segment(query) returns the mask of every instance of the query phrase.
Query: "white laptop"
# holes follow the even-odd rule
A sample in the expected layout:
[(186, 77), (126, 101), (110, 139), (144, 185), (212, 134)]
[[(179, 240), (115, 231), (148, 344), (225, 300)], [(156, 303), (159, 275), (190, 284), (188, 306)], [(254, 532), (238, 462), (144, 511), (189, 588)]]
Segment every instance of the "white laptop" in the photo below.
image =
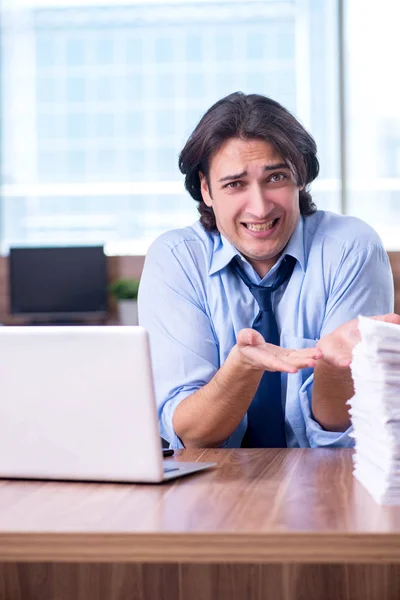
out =
[(146, 330), (141, 327), (111, 326), (5, 326), (0, 328), (0, 477), (129, 482), (160, 482), (215, 466), (214, 463), (188, 463), (169, 460), (163, 461), (152, 375), (148, 336)]

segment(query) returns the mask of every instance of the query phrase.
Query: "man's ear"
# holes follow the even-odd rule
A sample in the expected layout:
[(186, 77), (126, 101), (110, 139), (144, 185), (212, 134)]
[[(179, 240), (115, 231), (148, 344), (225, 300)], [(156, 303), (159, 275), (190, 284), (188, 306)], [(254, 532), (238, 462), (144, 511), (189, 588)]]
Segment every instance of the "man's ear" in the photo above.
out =
[(200, 189), (202, 197), (204, 202), (208, 207), (212, 207), (212, 200), (209, 187), (206, 176), (201, 172), (199, 172), (200, 184)]

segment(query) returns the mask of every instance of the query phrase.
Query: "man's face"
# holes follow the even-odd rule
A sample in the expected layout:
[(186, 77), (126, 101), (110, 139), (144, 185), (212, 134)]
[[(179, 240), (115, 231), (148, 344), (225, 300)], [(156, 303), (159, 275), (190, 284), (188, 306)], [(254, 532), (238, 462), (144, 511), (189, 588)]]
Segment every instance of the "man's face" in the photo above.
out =
[(201, 190), (204, 203), (213, 208), (219, 232), (225, 236), (250, 263), (260, 276), (264, 277), (277, 260), (288, 242), (296, 227), (300, 215), (299, 204), (299, 189), (293, 176), (281, 157), (270, 143), (260, 140), (243, 140), (236, 137), (226, 141), (211, 159), (209, 171), (210, 190), (205, 177), (201, 175)]

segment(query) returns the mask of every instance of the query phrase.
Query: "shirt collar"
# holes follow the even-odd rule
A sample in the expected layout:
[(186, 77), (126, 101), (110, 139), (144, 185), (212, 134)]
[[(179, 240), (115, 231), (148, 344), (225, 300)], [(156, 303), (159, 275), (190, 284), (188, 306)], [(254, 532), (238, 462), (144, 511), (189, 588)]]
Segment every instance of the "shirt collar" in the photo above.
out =
[(301, 215), (294, 231), (288, 243), (283, 252), (283, 256), (290, 255), (294, 257), (299, 263), (304, 273), (306, 267), (305, 262), (304, 239), (304, 219)]
[[(237, 249), (221, 234), (217, 234), (213, 236), (214, 238), (214, 244), (209, 273), (211, 275), (221, 270), (227, 266), (235, 256), (241, 256)], [(305, 270), (305, 259), (303, 235), (304, 223), (301, 215), (293, 233), (284, 251), (282, 257), (288, 254), (294, 257), (299, 263), (304, 272)]]
[(240, 254), (236, 248), (221, 234), (216, 234), (214, 237), (214, 245), (209, 272), (210, 276), (217, 272), (221, 270), (228, 265), (235, 256), (240, 256)]

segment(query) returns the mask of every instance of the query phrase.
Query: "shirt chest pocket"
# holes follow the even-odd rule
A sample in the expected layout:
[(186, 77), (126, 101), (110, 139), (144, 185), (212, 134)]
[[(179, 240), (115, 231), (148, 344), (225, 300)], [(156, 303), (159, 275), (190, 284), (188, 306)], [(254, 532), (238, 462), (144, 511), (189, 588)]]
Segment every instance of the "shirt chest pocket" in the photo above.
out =
[(281, 346), (286, 348), (295, 349), (310, 348), (315, 347), (319, 340), (315, 339), (300, 337), (295, 336), (291, 334), (281, 333)]

